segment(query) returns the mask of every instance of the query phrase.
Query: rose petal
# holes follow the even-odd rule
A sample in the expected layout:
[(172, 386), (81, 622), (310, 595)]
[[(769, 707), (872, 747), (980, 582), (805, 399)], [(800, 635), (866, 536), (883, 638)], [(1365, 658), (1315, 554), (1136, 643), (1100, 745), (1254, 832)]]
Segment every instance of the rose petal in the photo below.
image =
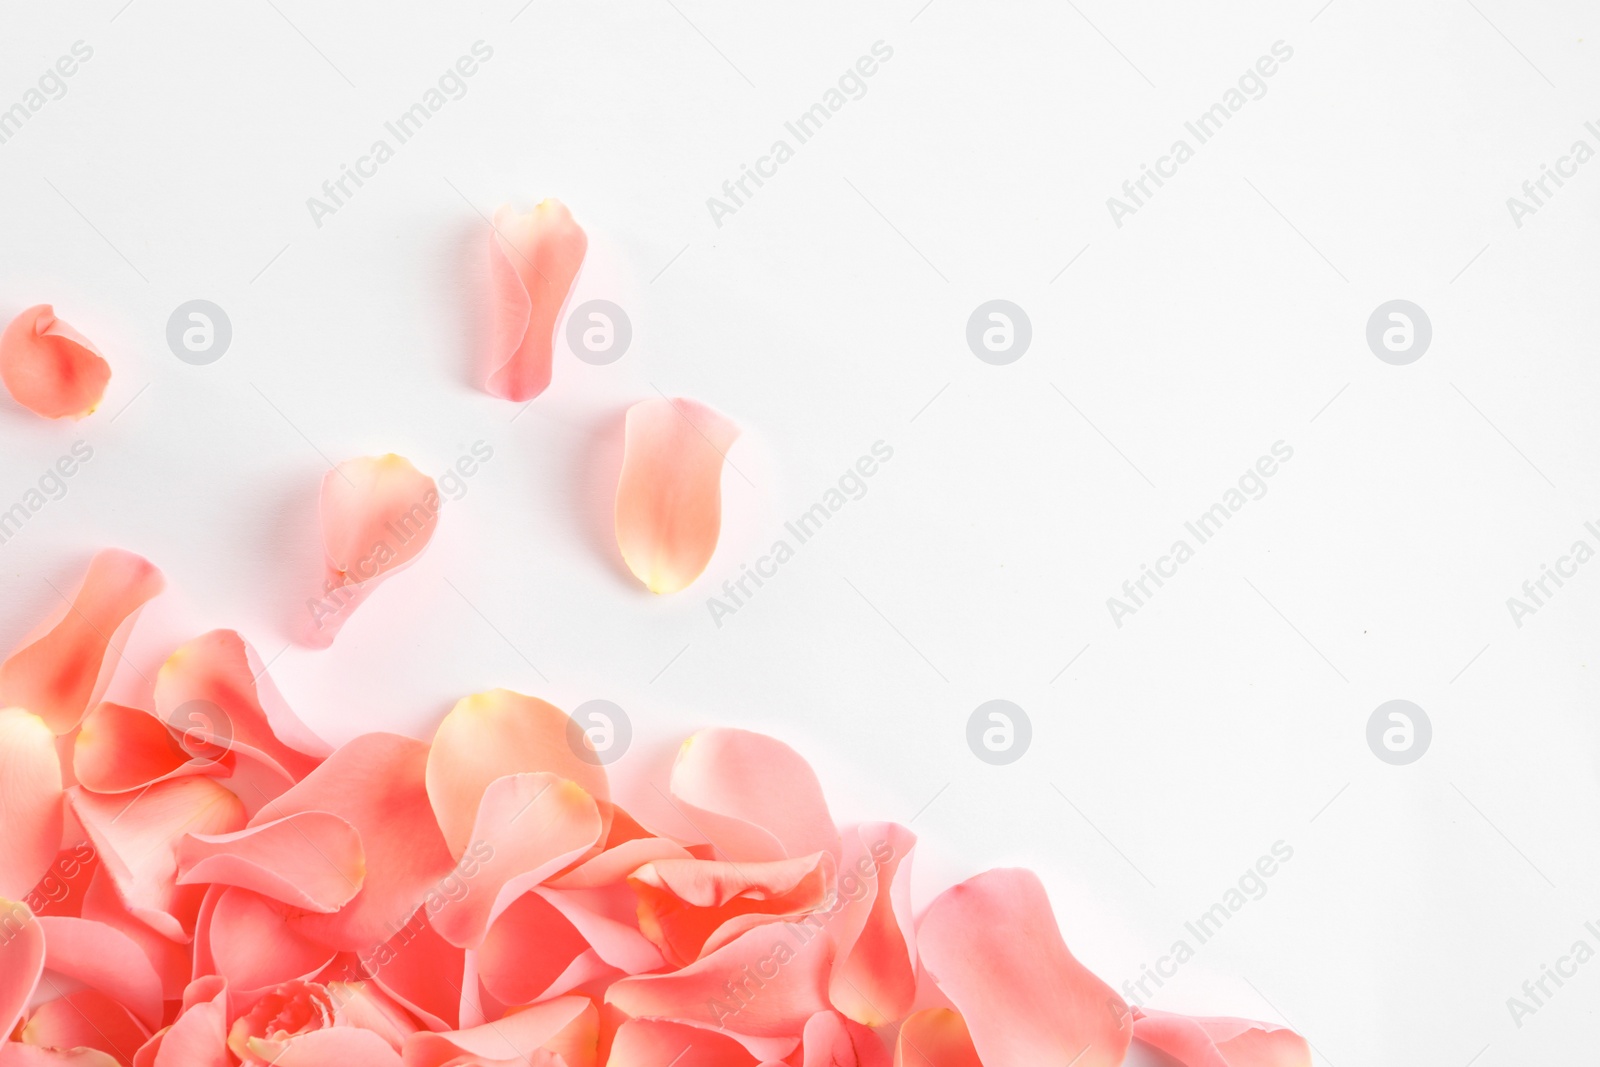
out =
[(92, 344), (55, 315), (51, 305), (43, 304), (26, 309), (13, 319), (0, 337), (0, 378), (17, 403), (46, 418), (85, 417), (99, 406), (111, 376), (110, 367)]
[(19, 1032), (22, 1043), (61, 1049), (92, 1048), (107, 1053), (123, 1064), (130, 1064), (134, 1055), (149, 1038), (149, 1031), (124, 1007), (104, 994), (92, 989), (84, 989), (42, 1004), (31, 1013)]
[(227, 985), (218, 977), (208, 976), (194, 980), (184, 991), (182, 1011), (170, 1027), (154, 1036), (139, 1053), (135, 1060), (135, 1067), (228, 1067), (230, 1060), (226, 1044)]
[(503, 205), (495, 212), (490, 252), (491, 309), (490, 373), (486, 387), (492, 395), (519, 403), (534, 399), (546, 389), (551, 379), (553, 334), (587, 251), (587, 237), (561, 202), (547, 198), (525, 215)]
[(0, 1035), (10, 1035), (33, 996), (43, 971), (46, 946), (43, 930), (29, 909), (23, 903), (0, 899)]
[(23, 898), (38, 884), (54, 864), (63, 834), (64, 806), (61, 768), (52, 731), (43, 719), (19, 707), (0, 709), (0, 827), (5, 828), (0, 840), (0, 897)]
[(336, 1006), (340, 1024), (353, 1026), (378, 1033), (398, 1053), (408, 1035), (419, 1030), (417, 1022), (406, 1009), (371, 981), (328, 981), (326, 986)]
[(460, 1024), (465, 982), (465, 951), (446, 942), (428, 922), (428, 910), (424, 905), (385, 942), (362, 950), (355, 965), (349, 968), (351, 978), (369, 977), (380, 989), (433, 1030), (451, 1030)]
[[(50, 868), (24, 899), (34, 911), (36, 916), (52, 915), (93, 918), (84, 912), (88, 904), (88, 893), (98, 868), (98, 857), (90, 843), (84, 840), (58, 852)], [(82, 828), (74, 827), (68, 830), (68, 836)]]
[(907, 1016), (916, 996), (915, 935), (911, 920), (909, 856), (917, 837), (906, 827), (888, 823), (872, 823), (852, 828), (845, 836), (845, 849), (838, 890), (846, 902), (839, 916), (829, 927), (835, 938), (836, 954), (830, 985), (830, 1000), (846, 1016), (868, 1026), (882, 1026)]
[(870, 1028), (847, 1019), (835, 1012), (829, 1011), (813, 1015), (805, 1024), (802, 1040), (803, 1058), (801, 1067), (890, 1067), (891, 1057), (882, 1040)]
[(899, 1026), (893, 1067), (983, 1067), (965, 1022), (957, 1011), (943, 1008), (928, 1008), (911, 1015)]
[(151, 712), (102, 701), (87, 715), (73, 741), (73, 773), (79, 784), (96, 793), (120, 793), (140, 790), (153, 783), (196, 774), (228, 776), (234, 763), (228, 755), (216, 760), (194, 759), (178, 742), (175, 731)]
[(309, 619), (305, 631), (305, 642), (313, 647), (328, 648), (352, 613), (379, 584), (414, 561), (430, 541), (437, 524), (440, 501), (434, 479), (418, 471), (407, 459), (394, 454), (347, 460), (323, 477), (320, 509), (327, 573), (321, 596), (307, 601)]
[(1122, 1063), (1131, 1035), (1122, 999), (1073, 957), (1061, 937), (1045, 890), (1033, 872), (1002, 868), (981, 874), (942, 893), (929, 907), (919, 928), (917, 942), (921, 962), (939, 988), (962, 1014), (985, 1067), (1032, 1067), (1037, 1064), (1076, 1061), (1079, 1067), (1114, 1067)]
[(726, 453), (740, 433), (729, 419), (695, 401), (662, 397), (634, 404), (625, 416), (624, 451), (615, 504), (615, 531), (621, 555), (632, 573), (654, 593), (671, 593), (688, 586), (704, 571), (715, 549), (721, 525), (721, 475)]
[[(93, 1048), (54, 1049), (14, 1042), (0, 1043), (0, 1067), (119, 1067), (119, 1061), (106, 1053)], [(145, 1067), (136, 1058), (134, 1067)]]
[(439, 827), (454, 856), (460, 859), (472, 842), (480, 802), (490, 784), (505, 775), (545, 772), (576, 782), (596, 803), (602, 816), (602, 837), (610, 824), (609, 788), (604, 767), (586, 762), (573, 751), (568, 739), (569, 718), (564, 712), (541, 700), (501, 688), (464, 698), (445, 716), (435, 734), (426, 767), (427, 792)]
[(157, 1028), (162, 1021), (163, 993), (161, 979), (140, 946), (125, 934), (103, 923), (87, 919), (41, 915), (37, 920), (46, 937), (46, 969), (98, 990), (126, 1007), (148, 1028)]
[(98, 553), (91, 561), (83, 584), (43, 631), (0, 664), (0, 705), (22, 706), (45, 720), (56, 734), (65, 734), (75, 728), (108, 682), (116, 661), (107, 657), (108, 650), (117, 650), (113, 638), (144, 604), (162, 590), (164, 583), (160, 572), (145, 559), (123, 550), (109, 549)]
[(1288, 1028), (1236, 1018), (1195, 1018), (1162, 1012), (1142, 1011), (1135, 1020), (1133, 1030), (1135, 1039), (1162, 1051), (1187, 1067), (1310, 1067), (1312, 1060), (1309, 1046), (1305, 1039)]
[[(530, 1003), (545, 995), (578, 957), (590, 949), (587, 940), (563, 914), (541, 895), (529, 892), (513, 901), (494, 922), (476, 955), (477, 974), (492, 996), (505, 1003), (516, 1004)], [(530, 952), (529, 947), (535, 945), (539, 950)]]
[(206, 934), (206, 947), (217, 972), (227, 981), (236, 1000), (248, 1001), (251, 995), (286, 982), (308, 979), (322, 971), (333, 959), (336, 952), (298, 933), (281, 907), (245, 889), (227, 888), (221, 892), (211, 913)]
[(638, 897), (638, 915), (641, 931), (661, 949), (673, 966), (684, 966), (754, 925), (808, 913), (819, 907), (835, 886), (835, 862), (830, 854), (824, 852), (787, 860), (738, 863), (691, 859), (654, 861), (639, 868), (627, 879)]
[(248, 1048), (255, 1059), (247, 1062), (282, 1067), (404, 1067), (401, 1058), (382, 1037), (369, 1031), (352, 1027), (332, 1027), (303, 1034), (281, 1041), (253, 1038), (249, 1039)]
[[(110, 926), (138, 944), (161, 978), (164, 1000), (173, 1000), (180, 996), (192, 977), (189, 945), (165, 937), (134, 916), (118, 895), (111, 878), (100, 866), (96, 865), (82, 900), (82, 917)], [(83, 848), (90, 849), (86, 842)]]
[(187, 942), (192, 935), (194, 920), (204, 893), (203, 886), (176, 886), (178, 841), (187, 833), (229, 833), (242, 828), (245, 818), (244, 807), (236, 796), (207, 777), (187, 777), (157, 784), (142, 793), (102, 796), (74, 787), (68, 791), (69, 802), (99, 854), (102, 865), (131, 914), (168, 939)]
[(570, 1067), (593, 1067), (598, 1030), (598, 1015), (593, 1002), (584, 997), (561, 997), (520, 1009), (491, 1024), (447, 1033), (419, 1032), (408, 1037), (403, 1050), (405, 1067), (443, 1067), (447, 1064), (464, 1063), (491, 1065), (509, 1064), (524, 1067), (551, 1067), (558, 1062), (551, 1057), (558, 1056)]
[(607, 1062), (608, 1067), (662, 1067), (668, 1063), (678, 1067), (756, 1067), (759, 1060), (734, 1038), (713, 1029), (705, 1029), (684, 1024), (653, 1019), (629, 1019), (619, 1028)]
[(727, 859), (737, 862), (793, 858), (824, 850), (838, 858), (842, 845), (815, 776), (808, 764), (792, 748), (773, 738), (743, 730), (717, 728), (699, 731), (682, 744), (672, 771), (670, 790), (693, 823)]
[(216, 883), (242, 887), (295, 908), (318, 913), (334, 913), (357, 894), (365, 876), (365, 858), (357, 829), (339, 816), (320, 811), (305, 811), (225, 835), (189, 835), (178, 845), (179, 884)]

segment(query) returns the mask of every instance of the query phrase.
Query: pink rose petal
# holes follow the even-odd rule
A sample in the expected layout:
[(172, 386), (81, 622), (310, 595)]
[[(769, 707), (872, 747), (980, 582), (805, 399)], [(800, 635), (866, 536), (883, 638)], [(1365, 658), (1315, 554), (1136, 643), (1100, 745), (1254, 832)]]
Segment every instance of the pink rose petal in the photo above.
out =
[(0, 336), (0, 379), (17, 402), (45, 418), (85, 417), (98, 408), (111, 375), (110, 366), (88, 340), (55, 316), (52, 306), (44, 304), (28, 308), (13, 319)]
[(519, 403), (534, 399), (548, 387), (552, 372), (553, 336), (563, 308), (587, 251), (587, 237), (563, 204), (548, 198), (524, 215), (504, 205), (495, 212), (490, 254), (491, 310), (490, 373), (486, 388), (492, 395)]
[(1311, 1067), (1311, 1050), (1305, 1039), (1288, 1028), (1233, 1018), (1195, 1018), (1161, 1012), (1141, 1011), (1134, 1023), (1134, 1039), (1162, 1051), (1186, 1067)]
[(19, 898), (26, 896), (53, 866), (62, 839), (64, 814), (62, 774), (52, 731), (43, 719), (20, 708), (0, 709), (0, 828), (0, 897)]

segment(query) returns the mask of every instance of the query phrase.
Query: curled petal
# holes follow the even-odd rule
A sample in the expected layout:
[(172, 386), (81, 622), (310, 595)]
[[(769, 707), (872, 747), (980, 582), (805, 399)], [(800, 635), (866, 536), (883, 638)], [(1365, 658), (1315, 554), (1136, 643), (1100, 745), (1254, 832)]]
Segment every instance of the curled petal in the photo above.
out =
[(789, 860), (737, 863), (696, 859), (662, 860), (643, 865), (627, 879), (637, 895), (640, 928), (676, 967), (692, 961), (752, 926), (782, 918), (800, 916), (819, 908), (835, 886), (835, 861), (825, 852)]
[(721, 526), (721, 473), (726, 453), (740, 433), (729, 419), (693, 400), (661, 398), (643, 401), (630, 408), (625, 417), (624, 451), (615, 504), (615, 531), (621, 555), (632, 573), (654, 593), (671, 593), (688, 586), (704, 571), (715, 549)]
[(886, 822), (853, 827), (845, 836), (845, 851), (840, 873), (840, 894), (846, 903), (831, 929), (838, 947), (830, 984), (831, 1001), (843, 1014), (858, 1023), (881, 1027), (908, 1014), (916, 995), (915, 935), (911, 920), (909, 856), (917, 838), (906, 827)]
[[(495, 921), (477, 954), (478, 975), (488, 992), (503, 1003), (530, 1003), (546, 995), (579, 956), (589, 951), (589, 945), (577, 928), (555, 907), (540, 894), (528, 893), (514, 900)], [(528, 951), (530, 945), (539, 945), (537, 953)]]
[(161, 979), (140, 946), (125, 934), (106, 924), (81, 918), (42, 916), (37, 920), (46, 937), (46, 969), (100, 991), (129, 1009), (146, 1027), (155, 1028), (161, 1024), (163, 993)]
[(447, 714), (435, 733), (426, 768), (427, 793), (445, 839), (454, 857), (461, 858), (472, 841), (480, 803), (491, 782), (508, 775), (545, 772), (573, 781), (598, 803), (602, 818), (602, 837), (610, 823), (609, 786), (604, 768), (580, 758), (569, 743), (569, 716), (544, 701), (501, 688), (464, 698)]
[(340, 1024), (357, 1027), (377, 1033), (398, 1052), (408, 1035), (421, 1029), (406, 1009), (370, 981), (328, 981), (326, 985), (337, 1009)]
[(772, 738), (747, 731), (721, 728), (699, 731), (683, 743), (672, 770), (670, 792), (688, 810), (693, 823), (726, 858), (735, 862), (784, 859), (826, 851), (838, 857), (842, 846), (818, 782), (809, 765), (792, 748)]
[(329, 647), (351, 614), (380, 583), (415, 560), (431, 539), (437, 524), (440, 500), (434, 480), (418, 471), (408, 460), (392, 453), (379, 457), (364, 457), (345, 461), (323, 478), (320, 509), (327, 572), (322, 596), (308, 600), (309, 618), (305, 633), (306, 642), (313, 647)]
[(244, 807), (235, 795), (206, 777), (189, 777), (156, 784), (140, 794), (99, 795), (74, 786), (69, 792), (70, 804), (100, 856), (101, 864), (131, 914), (167, 939), (188, 942), (205, 887), (176, 885), (178, 841), (187, 833), (231, 833), (245, 825)]
[(1310, 1067), (1312, 1060), (1309, 1046), (1305, 1039), (1288, 1028), (1233, 1018), (1194, 1018), (1162, 1012), (1142, 1011), (1135, 1021), (1133, 1030), (1135, 1039), (1159, 1050), (1186, 1067)]
[[(57, 1049), (15, 1042), (0, 1044), (0, 1067), (122, 1067), (118, 1060), (104, 1052), (90, 1048)], [(134, 1067), (147, 1067), (136, 1059)]]
[(894, 1067), (982, 1067), (965, 1022), (957, 1011), (944, 1008), (930, 1008), (911, 1014), (899, 1027), (894, 1057)]
[(551, 379), (554, 330), (587, 251), (587, 237), (561, 202), (547, 198), (525, 215), (503, 205), (495, 213), (490, 254), (490, 273), (492, 306), (491, 371), (486, 388), (492, 395), (519, 403), (534, 399), (546, 389)]
[(20, 708), (0, 709), (0, 828), (0, 897), (21, 898), (28, 894), (52, 867), (61, 843), (64, 811), (61, 768), (52, 731), (43, 719)]
[(37, 920), (23, 903), (0, 899), (0, 1035), (10, 1035), (33, 996), (43, 971), (46, 948), (44, 932)]
[(23, 1043), (58, 1049), (90, 1048), (112, 1055), (120, 1064), (128, 1064), (151, 1035), (126, 1008), (97, 990), (84, 989), (42, 1004), (30, 1014), (20, 1031), (20, 1039)]
[(88, 714), (73, 741), (73, 772), (79, 784), (97, 793), (124, 793), (142, 789), (156, 782), (197, 774), (220, 776), (231, 774), (232, 758), (195, 759), (184, 749), (172, 728), (147, 711), (103, 701)]
[(867, 1027), (830, 1011), (815, 1014), (805, 1024), (802, 1040), (802, 1067), (890, 1067), (891, 1059), (889, 1051), (877, 1034)]
[(146, 602), (163, 590), (162, 574), (145, 559), (123, 550), (107, 549), (94, 556), (80, 589), (42, 633), (0, 664), (0, 704), (24, 707), (45, 720), (56, 734), (65, 734), (75, 728), (109, 681), (115, 661), (106, 656), (118, 632)]
[(236, 998), (247, 998), (258, 991), (315, 976), (333, 960), (335, 952), (298, 933), (281, 907), (247, 890), (227, 887), (217, 897), (206, 932), (206, 948), (216, 972), (225, 979)]
[(429, 923), (427, 906), (423, 906), (383, 944), (362, 949), (358, 962), (348, 968), (353, 976), (367, 975), (381, 991), (419, 1019), (431, 1030), (443, 1031), (455, 1028), (461, 1022), (466, 952), (446, 942)]
[(354, 826), (334, 814), (310, 810), (225, 835), (189, 835), (178, 846), (179, 884), (218, 883), (246, 888), (284, 904), (310, 912), (327, 913), (335, 912), (358, 893), (365, 875), (365, 859), (359, 835)]
[(331, 1067), (404, 1067), (401, 1058), (379, 1034), (353, 1027), (333, 1027), (300, 1035), (281, 1041), (259, 1038), (249, 1039), (243, 1062), (251, 1067)]
[(1031, 871), (1002, 868), (981, 874), (942, 893), (929, 907), (918, 931), (918, 951), (924, 968), (966, 1021), (975, 1047), (986, 1067), (1031, 1067), (1040, 1063), (1077, 1061), (1080, 1067), (1115, 1067), (1122, 1063), (1131, 1035), (1127, 1009), (1121, 998), (1073, 957), (1061, 937), (1044, 887)]
[(109, 365), (89, 341), (56, 316), (50, 304), (30, 307), (15, 317), (0, 336), (0, 379), (17, 402), (46, 418), (81, 417), (89, 415), (99, 406), (112, 373)]
[(677, 1067), (756, 1067), (760, 1061), (736, 1039), (716, 1030), (654, 1019), (629, 1019), (622, 1024), (612, 1045), (607, 1067), (658, 1067), (670, 1063)]
[(445, 1033), (418, 1032), (407, 1038), (404, 1048), (404, 1067), (443, 1067), (456, 1064), (513, 1065), (520, 1067), (556, 1067), (555, 1055), (571, 1067), (594, 1067), (598, 1032), (598, 1012), (589, 998), (572, 996), (553, 999), (512, 1012), (496, 1022), (477, 1027)]
[(196, 980), (185, 989), (180, 1013), (171, 1026), (153, 1036), (136, 1058), (134, 1067), (229, 1067), (230, 1059), (226, 1046), (227, 1002), (226, 983), (216, 976), (207, 976)]
[[(120, 898), (111, 877), (96, 863), (82, 898), (81, 914), (83, 918), (98, 922), (117, 930), (138, 944), (161, 978), (164, 1000), (176, 1000), (182, 995), (192, 976), (192, 966), (189, 945), (162, 935), (134, 916)], [(92, 847), (86, 842), (78, 848), (93, 854)]]

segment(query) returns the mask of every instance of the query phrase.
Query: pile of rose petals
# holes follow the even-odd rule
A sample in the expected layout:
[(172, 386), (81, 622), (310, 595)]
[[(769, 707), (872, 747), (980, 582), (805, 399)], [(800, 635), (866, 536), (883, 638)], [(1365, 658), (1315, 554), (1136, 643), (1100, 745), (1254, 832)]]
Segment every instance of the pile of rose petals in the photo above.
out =
[(557, 1065), (639, 1067), (754, 1064), (1037, 1067), (1044, 1064), (1110, 1067), (1141, 1041), (1192, 1067), (1309, 1065), (1306, 1042), (1285, 1028), (1233, 1019), (1198, 1019), (1134, 1010), (1070, 954), (1039, 879), (1022, 869), (991, 870), (942, 893), (916, 918), (910, 908), (911, 831), (892, 822), (836, 827), (810, 766), (782, 742), (742, 730), (708, 729), (685, 740), (661, 795), (697, 836), (687, 840), (643, 823), (614, 803), (605, 768), (562, 711), (536, 698), (498, 689), (461, 699), (428, 742), (385, 733), (363, 734), (337, 750), (319, 741), (283, 702), (249, 645), (234, 631), (212, 631), (174, 650), (135, 707), (101, 700), (138, 609), (162, 588), (160, 572), (140, 557), (113, 549), (96, 556), (72, 602), (0, 665), (0, 1036), (0, 1065), (109, 1067)]

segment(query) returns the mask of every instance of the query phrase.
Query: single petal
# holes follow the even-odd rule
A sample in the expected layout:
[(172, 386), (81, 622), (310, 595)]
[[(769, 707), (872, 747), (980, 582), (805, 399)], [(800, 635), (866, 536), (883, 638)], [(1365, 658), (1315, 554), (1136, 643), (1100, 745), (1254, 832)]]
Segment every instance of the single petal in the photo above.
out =
[(323, 477), (320, 510), (327, 573), (321, 596), (309, 599), (305, 640), (311, 647), (328, 648), (352, 613), (379, 584), (414, 561), (430, 541), (437, 525), (440, 500), (434, 480), (416, 469), (407, 459), (394, 454), (347, 460)]
[(607, 1062), (609, 1067), (663, 1067), (669, 1063), (677, 1067), (755, 1067), (760, 1061), (736, 1039), (717, 1030), (654, 1019), (629, 1019), (619, 1028)]
[(226, 979), (235, 997), (247, 999), (253, 993), (289, 982), (308, 979), (322, 971), (334, 958), (335, 952), (298, 933), (281, 907), (247, 890), (229, 887), (219, 894), (206, 931), (206, 947), (217, 973)]
[(281, 1041), (252, 1037), (247, 1044), (251, 1056), (245, 1063), (289, 1067), (404, 1067), (401, 1058), (380, 1035), (354, 1027), (332, 1027), (303, 1034)]
[[(88, 904), (88, 893), (98, 868), (98, 857), (92, 845), (87, 840), (81, 840), (71, 846), (59, 851), (49, 869), (23, 900), (37, 916), (56, 915), (75, 917), (94, 917), (84, 914)], [(76, 833), (78, 828), (70, 828), (68, 834)]]
[(985, 1067), (1033, 1067), (1038, 1064), (1076, 1062), (1079, 1067), (1114, 1067), (1122, 1063), (1131, 1036), (1126, 1007), (1120, 997), (1072, 956), (1061, 936), (1044, 887), (1032, 872), (1015, 868), (988, 871), (946, 891), (931, 903), (918, 929), (918, 950), (922, 965), (965, 1020)]
[[(164, 936), (136, 917), (118, 895), (112, 879), (97, 862), (82, 898), (81, 917), (104, 924), (120, 932), (138, 944), (161, 978), (164, 1001), (179, 999), (192, 976), (190, 945)], [(92, 854), (92, 846), (85, 843), (81, 847)]]
[(68, 792), (70, 804), (100, 856), (101, 864), (131, 914), (171, 940), (188, 941), (205, 887), (176, 885), (177, 845), (185, 833), (229, 833), (242, 828), (245, 818), (244, 806), (234, 794), (207, 777), (187, 777), (157, 784), (140, 794), (98, 795), (74, 786)]
[(33, 996), (43, 971), (46, 946), (43, 930), (27, 906), (18, 902), (0, 899), (0, 1037), (10, 1035)]
[(386, 941), (362, 950), (348, 972), (352, 979), (367, 978), (433, 1031), (451, 1030), (461, 1023), (466, 951), (446, 942), (428, 922), (428, 907), (426, 903)]
[(141, 947), (125, 934), (101, 922), (80, 918), (41, 916), (37, 920), (46, 938), (46, 969), (101, 992), (125, 1006), (148, 1028), (158, 1028), (162, 1021), (163, 993), (161, 979)]
[(593, 799), (575, 782), (544, 772), (509, 775), (492, 781), (485, 791), (477, 815), (471, 841), (457, 866), (464, 881), (470, 881), (470, 890), (455, 900), (449, 897), (432, 913), (431, 924), (446, 940), (463, 947), (477, 947), (490, 923), (513, 899), (587, 854), (601, 838), (601, 820)]
[(142, 557), (120, 550), (108, 548), (92, 558), (85, 579), (69, 603), (63, 605), (50, 624), (0, 665), (0, 705), (21, 706), (42, 717), (56, 734), (70, 733), (100, 696), (121, 653), (114, 639), (142, 606), (161, 591), (164, 583), (160, 572)]
[[(119, 1061), (106, 1053), (93, 1048), (55, 1049), (14, 1042), (0, 1043), (0, 1067), (119, 1067)], [(145, 1067), (136, 1060), (135, 1067)]]
[(1233, 1018), (1195, 1018), (1161, 1012), (1143, 1011), (1135, 1021), (1133, 1030), (1135, 1039), (1159, 1050), (1186, 1067), (1310, 1067), (1312, 1060), (1309, 1046), (1305, 1039), (1288, 1028)]
[(944, 1008), (928, 1008), (910, 1015), (898, 1028), (893, 1067), (982, 1067), (965, 1022), (959, 1012)]
[(770, 923), (745, 932), (730, 943), (676, 972), (628, 977), (610, 986), (605, 999), (630, 1016), (664, 1018), (756, 1037), (795, 1037), (814, 1013), (828, 1010), (827, 983), (832, 950), (828, 940), (813, 925)]
[(560, 201), (548, 198), (524, 215), (503, 204), (495, 213), (490, 251), (491, 314), (490, 373), (486, 388), (494, 396), (520, 403), (536, 398), (551, 382), (554, 332), (587, 250), (587, 236)]
[(802, 1067), (890, 1067), (891, 1056), (882, 1039), (871, 1029), (834, 1012), (819, 1012), (806, 1022), (802, 1038)]
[(339, 1023), (378, 1033), (397, 1052), (402, 1048), (406, 1037), (421, 1029), (411, 1013), (371, 981), (343, 981), (329, 980), (326, 986), (335, 1004)]
[(821, 852), (797, 859), (735, 863), (712, 860), (687, 859), (654, 861), (639, 868), (627, 879), (638, 897), (638, 915), (641, 931), (660, 948), (674, 967), (687, 964), (752, 926), (784, 918), (800, 916), (816, 910), (835, 889), (835, 861), (829, 853)]
[(610, 824), (609, 786), (604, 768), (582, 759), (569, 745), (569, 716), (544, 701), (501, 688), (461, 699), (439, 725), (428, 756), (426, 774), (427, 792), (440, 828), (454, 857), (463, 857), (472, 841), (480, 803), (491, 782), (508, 775), (545, 772), (576, 782), (596, 803), (602, 815), (602, 836)]
[(853, 827), (845, 836), (845, 856), (840, 866), (839, 893), (844, 903), (838, 917), (829, 927), (837, 946), (829, 996), (837, 1009), (857, 1023), (880, 1027), (902, 1018), (911, 1010), (916, 993), (915, 935), (911, 917), (909, 856), (917, 838), (907, 827), (889, 823), (874, 823)]
[(598, 1016), (594, 1003), (585, 997), (561, 997), (520, 1009), (495, 1022), (477, 1027), (445, 1033), (419, 1032), (408, 1037), (403, 1051), (405, 1067), (443, 1067), (447, 1064), (515, 1064), (524, 1067), (554, 1067), (558, 1055), (570, 1067), (593, 1067), (598, 1029)]
[(654, 593), (673, 593), (689, 585), (704, 571), (716, 547), (721, 523), (721, 473), (727, 450), (739, 436), (739, 428), (717, 412), (692, 400), (660, 397), (635, 404), (626, 412), (623, 457), (615, 504), (615, 532), (622, 557), (632, 573)]
[(0, 709), (0, 828), (0, 897), (21, 898), (29, 894), (51, 869), (62, 841), (64, 812), (62, 775), (53, 732), (43, 719), (19, 707)]
[[(476, 959), (478, 976), (492, 996), (507, 1004), (531, 1003), (546, 995), (578, 957), (589, 950), (588, 942), (572, 923), (544, 897), (536, 893), (528, 893), (514, 900), (494, 922), (477, 953)], [(536, 944), (537, 952), (528, 950)]]
[(694, 824), (726, 858), (735, 862), (793, 858), (824, 850), (838, 858), (842, 844), (817, 780), (809, 765), (789, 746), (769, 737), (743, 730), (714, 728), (700, 731), (683, 742), (671, 774), (670, 790)]
[(0, 378), (17, 403), (46, 418), (83, 417), (97, 409), (111, 376), (110, 366), (89, 341), (55, 316), (52, 306), (45, 304), (27, 308), (12, 320), (0, 337)]
[(367, 952), (384, 943), (412, 916), (421, 901), (452, 873), (453, 861), (438, 830), (424, 783), (429, 747), (421, 742), (389, 733), (362, 734), (334, 753), (313, 772), (256, 815), (252, 827), (304, 812), (333, 813), (356, 829), (365, 855), (365, 877), (359, 890), (341, 910), (332, 914), (305, 914), (296, 920), (302, 932), (332, 947), (346, 951)]
[(121, 1064), (130, 1064), (134, 1055), (150, 1037), (149, 1031), (124, 1007), (104, 994), (92, 989), (84, 989), (42, 1004), (30, 1014), (20, 1030), (20, 1039), (23, 1043), (59, 1049), (91, 1048), (110, 1054)]
[(197, 759), (184, 749), (173, 729), (150, 712), (109, 702), (101, 702), (87, 715), (75, 737), (73, 747), (73, 773), (79, 784), (96, 793), (120, 793), (141, 790), (152, 783), (195, 774), (226, 776), (232, 772), (232, 758)]
[(318, 913), (335, 912), (357, 894), (365, 876), (365, 858), (357, 828), (329, 812), (305, 811), (225, 835), (189, 835), (178, 844), (178, 884), (217, 883), (242, 887), (295, 908)]
[(656, 860), (693, 858), (683, 846), (665, 838), (648, 836), (629, 839), (609, 846), (596, 856), (550, 880), (547, 884), (554, 888), (567, 889), (587, 889), (604, 887), (622, 883), (628, 875), (645, 864)]
[(231, 1061), (226, 1047), (227, 997), (225, 982), (215, 975), (196, 979), (184, 992), (182, 1011), (171, 1026), (155, 1035), (140, 1052), (134, 1067), (228, 1067)]

